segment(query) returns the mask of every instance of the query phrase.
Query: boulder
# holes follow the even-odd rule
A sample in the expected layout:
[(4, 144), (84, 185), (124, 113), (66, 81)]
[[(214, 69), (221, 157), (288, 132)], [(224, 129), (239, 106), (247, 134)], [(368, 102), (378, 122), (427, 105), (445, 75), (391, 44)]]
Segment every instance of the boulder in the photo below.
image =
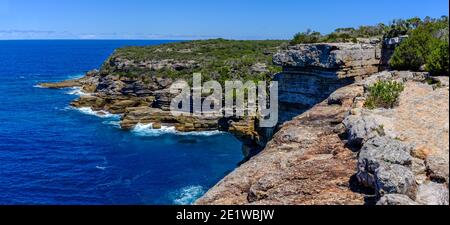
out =
[(377, 203), (377, 205), (418, 205), (418, 203), (412, 200), (412, 199), (405, 195), (397, 194), (388, 194), (381, 197), (381, 198)]
[(348, 136), (348, 144), (352, 146), (359, 147), (364, 143), (373, 138), (380, 136), (384, 136), (395, 137), (395, 132), (393, 132), (393, 119), (383, 115), (384, 114), (388, 114), (390, 110), (384, 110), (372, 111), (364, 109), (356, 109), (350, 116), (346, 117), (343, 123), (346, 128)]
[(420, 185), (418, 188), (417, 196), (416, 201), (424, 205), (449, 205), (449, 191), (447, 185), (443, 184), (439, 184), (434, 182), (430, 182)]
[(407, 167), (401, 165), (395, 164), (390, 164), (386, 163), (378, 168), (375, 175), (376, 179), (376, 191), (382, 195), (387, 194), (404, 194), (412, 198), (415, 198), (417, 188), (414, 175), (411, 170)]
[(377, 137), (366, 142), (359, 153), (357, 179), (363, 186), (373, 188), (380, 194), (405, 194), (413, 197), (416, 189), (415, 177), (411, 169), (412, 161), (413, 160), (410, 154), (411, 147), (399, 141), (386, 137)]
[(411, 147), (397, 140), (392, 139), (387, 137), (377, 137), (366, 142), (360, 152), (359, 157), (360, 163), (366, 167), (375, 168), (381, 164), (384, 163), (396, 164), (406, 166), (410, 166), (412, 163), (412, 158), (410, 154)]
[(435, 154), (428, 157), (425, 162), (427, 167), (427, 171), (430, 178), (432, 180), (436, 182), (443, 183), (447, 183), (448, 185), (449, 173), (449, 157), (448, 153), (446, 154)]

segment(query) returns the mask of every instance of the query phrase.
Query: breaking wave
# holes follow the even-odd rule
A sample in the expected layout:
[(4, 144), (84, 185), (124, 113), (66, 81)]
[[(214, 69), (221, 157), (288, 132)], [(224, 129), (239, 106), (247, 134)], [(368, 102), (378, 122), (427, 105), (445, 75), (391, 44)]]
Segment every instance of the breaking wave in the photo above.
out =
[(72, 87), (74, 88), (69, 88), (69, 89), (66, 93), (66, 94), (71, 95), (81, 96), (85, 96), (89, 95), (89, 94), (83, 91), (82, 88), (78, 87)]
[(96, 116), (102, 118), (107, 118), (120, 119), (120, 115), (111, 114), (111, 113), (102, 110), (100, 111), (94, 111), (92, 108), (88, 107), (77, 108), (73, 107), (69, 107), (70, 109), (78, 111), (84, 114), (89, 115)]
[(199, 198), (205, 193), (204, 188), (201, 186), (189, 186), (183, 188), (175, 193), (175, 199), (173, 200), (173, 204), (178, 205), (191, 205)]
[(185, 132), (181, 132), (177, 131), (175, 127), (171, 126), (162, 126), (161, 129), (154, 129), (152, 124), (144, 124), (138, 123), (132, 130), (133, 133), (139, 136), (146, 136), (155, 137), (160, 136), (166, 134), (180, 135), (193, 136), (212, 136), (222, 134), (224, 133), (220, 131), (213, 131)]

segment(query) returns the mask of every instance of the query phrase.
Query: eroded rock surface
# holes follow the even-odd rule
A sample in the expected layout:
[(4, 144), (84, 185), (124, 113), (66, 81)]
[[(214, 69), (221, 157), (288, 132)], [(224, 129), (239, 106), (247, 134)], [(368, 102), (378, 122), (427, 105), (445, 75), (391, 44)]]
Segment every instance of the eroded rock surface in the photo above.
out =
[[(405, 84), (405, 89), (400, 96), (398, 106), (392, 109), (380, 109), (372, 110), (364, 109), (360, 104), (344, 121), (348, 135), (348, 143), (357, 146), (362, 146), (359, 155), (357, 176), (360, 184), (375, 189), (377, 194), (381, 197), (379, 204), (407, 204), (410, 199), (419, 204), (448, 204), (448, 201), (441, 200), (448, 198), (448, 170), (449, 166), (448, 159), (449, 145), (448, 132), (449, 96), (448, 87), (439, 82), (429, 82), (440, 79), (430, 77), (425, 73), (419, 73), (404, 71), (393, 71), (376, 74), (359, 83), (367, 89), (371, 85), (380, 80), (393, 80)], [(400, 194), (408, 197), (399, 197)], [(430, 194), (434, 192), (434, 197)]]
[(288, 50), (281, 51), (274, 55), (273, 60), (275, 64), (283, 67), (283, 72), (275, 76), (275, 80), (279, 82), (280, 121), (287, 121), (309, 109), (319, 103), (328, 98), (330, 94), (340, 88), (348, 85), (368, 75), (378, 72), (380, 66), (381, 48), (379, 44), (326, 43), (327, 44), (307, 44), (288, 47)]
[[(242, 165), (224, 179), (201, 198), (196, 204), (303, 204), (307, 205), (314, 204), (364, 204), (364, 195), (352, 191), (350, 179), (356, 170), (356, 154), (346, 147), (339, 136), (341, 130), (337, 128), (344, 118), (351, 106), (347, 105), (331, 104), (326, 100), (303, 114), (284, 124), (280, 130), (261, 153)], [(338, 102), (346, 102), (362, 94), (362, 89), (359, 93), (354, 91), (348, 92), (353, 94), (344, 95)], [(352, 86), (343, 88), (348, 91), (356, 89)]]

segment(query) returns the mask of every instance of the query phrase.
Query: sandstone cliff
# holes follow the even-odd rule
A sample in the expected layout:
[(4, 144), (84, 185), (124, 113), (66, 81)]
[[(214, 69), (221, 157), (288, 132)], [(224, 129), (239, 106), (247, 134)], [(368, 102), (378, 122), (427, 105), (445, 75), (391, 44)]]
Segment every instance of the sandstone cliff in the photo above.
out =
[[(271, 44), (264, 43), (255, 47), (250, 47), (255, 53), (256, 61), (241, 64), (235, 61), (247, 61), (248, 54), (238, 58), (217, 57), (213, 54), (222, 54), (223, 49), (219, 40), (219, 46), (212, 46), (209, 41), (199, 48), (192, 44), (180, 45), (176, 48), (166, 46), (143, 49), (139, 48), (113, 54), (99, 71), (90, 71), (84, 78), (58, 83), (45, 83), (40, 86), (52, 88), (79, 87), (87, 94), (72, 102), (73, 107), (90, 107), (95, 110), (122, 114), (121, 125), (123, 129), (132, 129), (137, 123), (152, 124), (155, 130), (164, 125), (174, 125), (178, 131), (196, 131), (221, 130), (231, 132), (242, 142), (247, 161), (226, 177), (199, 200), (197, 204), (393, 204), (448, 204), (448, 78), (434, 78), (425, 73), (402, 71), (378, 72), (386, 67), (386, 56), (378, 43), (368, 43), (314, 44), (293, 46), (281, 50), (273, 56), (273, 64), (283, 67), (283, 71), (275, 75), (269, 64), (275, 49), (281, 49)], [(167, 88), (182, 74), (203, 71), (203, 68), (214, 68), (210, 72), (211, 78), (233, 78), (225, 74), (237, 71), (248, 73), (253, 77), (272, 77), (279, 82), (280, 126), (269, 129), (258, 129), (256, 118), (221, 118), (175, 117), (167, 110), (172, 97)], [(399, 105), (393, 109), (381, 109), (369, 110), (364, 107), (368, 86), (379, 80), (393, 80), (403, 83), (406, 88), (400, 97)], [(213, 53), (204, 56), (204, 47)], [(213, 64), (220, 59), (225, 61), (217, 65)]]
[(80, 87), (86, 94), (71, 103), (71, 106), (79, 108), (88, 107), (100, 112), (106, 111), (115, 114), (121, 114), (121, 127), (128, 130), (133, 128), (138, 124), (152, 124), (154, 129), (159, 129), (163, 126), (174, 126), (176, 130), (181, 132), (202, 131), (213, 131), (218, 130), (231, 132), (244, 144), (243, 149), (247, 158), (256, 153), (267, 143), (271, 131), (257, 129), (257, 118), (223, 118), (219, 117), (205, 118), (190, 116), (174, 117), (169, 109), (171, 101), (176, 95), (170, 93), (169, 87), (178, 79), (191, 80), (193, 73), (202, 73), (203, 81), (213, 79), (222, 82), (226, 80), (267, 80), (274, 76), (281, 68), (272, 64), (272, 56), (280, 47), (283, 41), (233, 41), (215, 40), (197, 41), (167, 44), (158, 46), (140, 47), (131, 47), (116, 50), (105, 62), (99, 70), (89, 71), (84, 78), (54, 83), (41, 83), (40, 86), (50, 88), (57, 88)]
[(281, 121), (286, 121), (304, 112), (311, 107), (327, 98), (334, 90), (352, 83), (357, 79), (361, 79), (371, 74), (378, 72), (381, 61), (381, 46), (377, 44), (330, 43), (332, 44), (320, 44), (291, 46), (288, 50), (280, 52), (274, 55), (274, 63), (283, 67), (283, 72), (274, 77), (279, 83), (279, 98), (281, 110)]
[[(292, 47), (275, 55), (274, 62), (283, 66), (283, 72), (276, 77), (280, 82), (280, 99), (285, 120), (296, 113), (302, 114), (283, 124), (264, 150), (226, 177), (200, 199), (196, 204), (374, 204), (387, 205), (400, 204), (404, 205), (423, 204), (437, 205), (448, 204), (448, 113), (448, 77), (440, 78), (432, 78), (426, 73), (399, 71), (376, 73), (379, 68), (384, 68), (377, 46), (339, 45), (322, 44), (324, 45), (303, 45)], [(364, 107), (367, 88), (378, 80), (393, 80), (405, 84), (406, 89), (400, 97), (399, 106), (393, 109), (384, 109), (369, 110)]]

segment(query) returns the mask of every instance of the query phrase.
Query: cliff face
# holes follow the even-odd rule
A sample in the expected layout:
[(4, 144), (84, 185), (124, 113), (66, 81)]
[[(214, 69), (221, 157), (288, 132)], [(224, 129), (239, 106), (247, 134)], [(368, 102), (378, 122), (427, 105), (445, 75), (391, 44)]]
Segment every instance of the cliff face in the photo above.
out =
[(355, 98), (363, 95), (364, 89), (359, 85), (350, 85), (356, 81), (379, 70), (381, 51), (379, 45), (359, 44), (319, 44), (293, 46), (274, 55), (274, 63), (283, 67), (283, 72), (276, 75), (275, 80), (279, 82), (280, 122), (286, 121), (261, 153), (254, 157), (225, 178), (196, 203), (199, 204), (363, 204), (365, 196), (353, 190), (351, 178), (355, 173), (356, 161), (356, 154), (351, 151), (340, 138), (344, 133), (342, 122), (348, 112), (352, 107)]
[[(302, 114), (283, 124), (264, 150), (226, 177), (200, 199), (196, 204), (360, 204), (401, 205), (424, 204), (439, 205), (448, 203), (448, 78), (432, 78), (426, 73), (417, 73), (405, 71), (398, 71), (375, 73), (380, 66), (378, 46), (346, 45), (301, 45), (279, 53), (274, 58), (274, 62), (284, 66), (283, 72), (276, 76), (281, 85), (280, 89), (281, 100), (290, 115)], [(383, 109), (369, 110), (363, 107), (368, 91), (368, 87), (379, 80), (393, 80), (404, 84), (406, 88), (400, 97), (399, 106), (393, 109)]]
[(336, 43), (332, 44), (303, 45), (291, 46), (288, 50), (280, 52), (274, 55), (273, 63), (283, 67), (283, 72), (274, 77), (279, 83), (279, 96), (281, 116), (281, 122), (286, 121), (304, 112), (316, 104), (324, 100), (333, 92), (339, 88), (351, 84), (356, 80), (361, 79), (366, 76), (377, 72), (380, 66), (381, 52), (381, 47), (377, 44), (362, 44)]
[[(378, 44), (316, 44), (292, 46), (275, 54), (272, 62), (284, 69), (273, 77), (279, 82), (280, 126), (272, 129), (258, 129), (256, 118), (217, 118), (175, 117), (167, 110), (173, 96), (169, 93), (168, 88), (180, 74), (201, 71), (205, 68), (214, 69), (211, 75), (220, 77), (214, 71), (232, 65), (230, 69), (221, 72), (245, 71), (254, 77), (271, 75), (267, 61), (273, 46), (251, 47), (256, 55), (256, 62), (240, 64), (247, 59), (245, 55), (238, 59), (214, 56), (223, 53), (222, 45), (212, 47), (208, 41), (198, 49), (193, 44), (181, 45), (176, 48), (166, 46), (147, 49), (134, 49), (129, 52), (114, 54), (99, 71), (92, 71), (81, 79), (40, 85), (49, 88), (81, 87), (87, 94), (72, 102), (73, 107), (86, 107), (122, 115), (121, 127), (125, 129), (132, 129), (137, 123), (152, 124), (156, 130), (163, 125), (174, 125), (178, 131), (197, 131), (220, 130), (230, 132), (243, 142), (243, 150), (249, 160), (226, 177), (199, 200), (197, 204), (407, 204), (448, 204), (448, 78), (431, 78), (428, 74), (403, 71), (377, 72), (386, 67), (387, 57)], [(400, 99), (399, 106), (388, 110), (379, 109), (369, 110), (363, 107), (369, 86), (379, 80), (393, 80), (403, 83), (406, 88)], [(206, 57), (204, 52), (196, 52), (204, 48), (214, 53)], [(215, 65), (216, 60), (225, 60), (223, 64)], [(161, 76), (160, 72), (177, 76)]]
[(262, 152), (238, 168), (219, 183), (197, 202), (197, 204), (308, 204), (364, 204), (364, 195), (351, 191), (350, 178), (355, 172), (356, 154), (346, 147), (339, 137), (343, 130), (339, 125), (352, 105), (353, 98), (363, 93), (362, 88), (355, 86), (347, 86), (337, 92), (334, 98), (343, 104), (334, 103), (334, 101), (324, 101), (314, 107), (303, 114), (284, 124)]
[(213, 79), (221, 82), (225, 80), (267, 80), (279, 71), (280, 67), (272, 65), (272, 56), (280, 47), (283, 41), (247, 41), (205, 40), (144, 47), (133, 47), (116, 50), (104, 64), (99, 71), (90, 71), (84, 78), (54, 83), (41, 83), (41, 87), (55, 88), (80, 87), (86, 94), (71, 103), (74, 108), (89, 107), (100, 113), (106, 111), (115, 114), (121, 114), (121, 128), (126, 129), (132, 129), (138, 124), (152, 124), (154, 129), (158, 129), (164, 126), (174, 126), (177, 131), (183, 132), (220, 130), (230, 132), (243, 142), (243, 148), (246, 157), (250, 157), (264, 147), (271, 135), (271, 129), (265, 130), (259, 130), (256, 126), (257, 122), (256, 118), (203, 118), (191, 116), (174, 117), (170, 111), (170, 104), (175, 95), (170, 93), (169, 87), (178, 79), (191, 80), (193, 73), (202, 73), (203, 81)]

